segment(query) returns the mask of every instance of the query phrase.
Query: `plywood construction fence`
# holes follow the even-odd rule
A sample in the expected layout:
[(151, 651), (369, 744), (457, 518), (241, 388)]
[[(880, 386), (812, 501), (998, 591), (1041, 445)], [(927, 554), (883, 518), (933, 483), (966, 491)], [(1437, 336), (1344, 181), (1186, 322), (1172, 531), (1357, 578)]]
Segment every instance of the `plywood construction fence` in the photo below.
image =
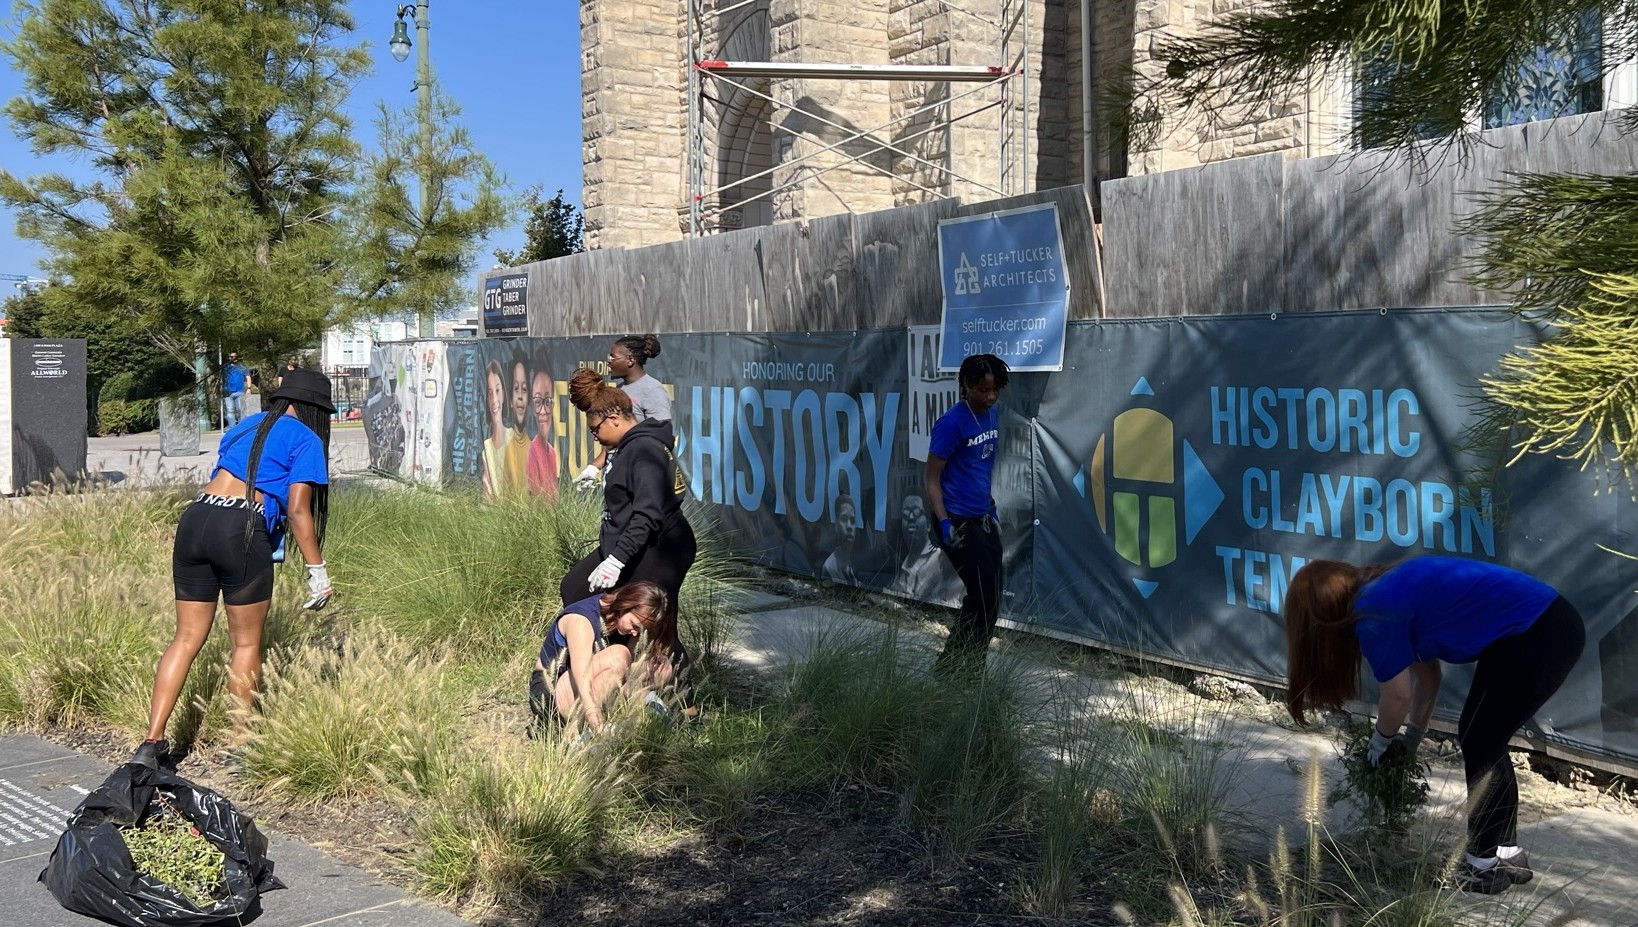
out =
[(967, 205), (951, 200), (751, 228), (636, 249), (604, 249), (483, 275), (527, 274), (528, 336), (660, 332), (782, 332), (847, 331), (939, 322), (942, 295), (938, 272), (939, 221), (1049, 202), (1057, 203), (1070, 281), (1070, 320), (1489, 305), (1507, 302), (1507, 295), (1478, 288), (1465, 281), (1482, 244), (1461, 229), (1486, 195), (1502, 191), (1519, 172), (1638, 173), (1638, 147), (1619, 110), (1490, 130), (1469, 139), (1464, 151), (1429, 148), (1418, 158), (1372, 151), (1298, 160), (1271, 154), (1103, 183), (1097, 227), (1103, 247), (1102, 267), (1094, 260), (1094, 215), (1082, 186), (1069, 186)]

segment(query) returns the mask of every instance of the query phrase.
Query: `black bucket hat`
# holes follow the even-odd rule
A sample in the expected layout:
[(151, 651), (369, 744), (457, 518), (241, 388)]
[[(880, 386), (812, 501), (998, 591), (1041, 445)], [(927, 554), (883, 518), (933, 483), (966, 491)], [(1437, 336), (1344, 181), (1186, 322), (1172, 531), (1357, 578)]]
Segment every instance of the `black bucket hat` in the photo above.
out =
[(269, 396), (269, 401), (281, 399), (312, 405), (333, 414), (337, 409), (333, 403), (331, 382), (328, 377), (315, 371), (297, 368), (283, 371), (281, 384)]

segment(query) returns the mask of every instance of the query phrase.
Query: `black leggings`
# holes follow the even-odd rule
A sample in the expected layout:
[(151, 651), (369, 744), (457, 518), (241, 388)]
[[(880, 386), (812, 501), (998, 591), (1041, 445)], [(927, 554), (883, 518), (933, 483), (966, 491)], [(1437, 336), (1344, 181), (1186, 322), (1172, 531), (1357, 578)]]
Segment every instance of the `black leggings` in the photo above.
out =
[(935, 663), (935, 672), (939, 674), (982, 672), (989, 642), (997, 623), (1003, 583), (1003, 548), (998, 524), (986, 515), (975, 517), (952, 516), (951, 520), (956, 536), (955, 542), (942, 548), (964, 585), (965, 592), (960, 609), (945, 645)]
[[(667, 592), (673, 617), (684, 580), (697, 555), (697, 541), (693, 531), (686, 519), (678, 517), (659, 536), (654, 544), (643, 551), (622, 569), (617, 586), (644, 579), (654, 582)], [(582, 600), (593, 594), (589, 587), (589, 577), (608, 555), (599, 547), (572, 566), (560, 583), (560, 595), (564, 606)]]
[(1497, 846), (1517, 845), (1518, 786), (1508, 751), (1508, 742), (1558, 690), (1583, 652), (1586, 633), (1581, 615), (1562, 597), (1556, 598), (1528, 629), (1492, 642), (1481, 652), (1458, 726), (1458, 739), (1463, 753), (1470, 804), (1468, 853), (1482, 857), (1495, 856)]

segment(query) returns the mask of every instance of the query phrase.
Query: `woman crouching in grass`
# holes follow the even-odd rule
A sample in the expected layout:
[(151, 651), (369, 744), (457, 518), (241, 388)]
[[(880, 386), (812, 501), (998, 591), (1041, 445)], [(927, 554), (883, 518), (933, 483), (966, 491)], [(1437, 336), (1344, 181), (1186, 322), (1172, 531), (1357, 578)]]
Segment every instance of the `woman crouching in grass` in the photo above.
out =
[[(676, 622), (666, 591), (653, 581), (637, 581), (565, 606), (554, 620), (544, 640), (529, 684), (531, 709), (542, 724), (554, 715), (566, 721), (580, 714), (587, 732), (604, 730), (604, 707), (630, 682), (634, 688), (651, 689), (670, 680), (672, 651), (676, 644)], [(649, 651), (641, 666), (634, 666), (637, 638), (646, 632)]]

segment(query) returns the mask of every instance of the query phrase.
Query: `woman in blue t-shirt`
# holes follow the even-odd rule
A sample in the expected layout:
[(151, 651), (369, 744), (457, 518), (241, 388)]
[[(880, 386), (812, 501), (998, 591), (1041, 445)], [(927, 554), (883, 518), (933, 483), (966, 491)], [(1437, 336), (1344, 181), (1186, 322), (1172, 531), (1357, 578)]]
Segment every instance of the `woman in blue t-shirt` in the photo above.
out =
[(180, 520), (173, 548), (173, 579), (177, 619), (176, 632), (156, 668), (147, 735), (131, 761), (155, 767), (169, 749), (164, 733), (191, 666), (213, 627), (218, 597), (225, 603), (231, 646), (228, 694), (243, 707), (252, 704), (262, 671), (261, 637), (274, 586), (274, 562), (283, 559), (286, 531), (294, 541), (307, 569), (309, 597), (303, 607), (321, 609), (334, 594), (321, 551), (327, 513), (329, 420), (334, 408), (330, 380), (313, 370), (286, 370), (266, 412), (248, 417), (222, 435), (213, 476)]
[(1455, 874), (1461, 889), (1493, 894), (1533, 878), (1527, 855), (1517, 844), (1518, 791), (1507, 744), (1561, 686), (1584, 649), (1585, 631), (1580, 613), (1550, 586), (1519, 571), (1476, 560), (1424, 555), (1392, 566), (1361, 567), (1338, 561), (1321, 560), (1308, 563), (1293, 577), (1285, 605), (1289, 676), (1286, 706), (1299, 725), (1309, 710), (1339, 707), (1357, 695), (1362, 656), (1380, 686), (1380, 703), (1367, 757), (1374, 766), (1396, 742), (1414, 753), (1429, 724), (1442, 677), (1441, 662), (1477, 664), (1457, 726), (1470, 798), (1466, 855)]
[(992, 478), (999, 447), (999, 417), (996, 404), (1009, 379), (1009, 366), (995, 354), (967, 356), (959, 367), (958, 382), (962, 398), (934, 422), (923, 476), (928, 506), (937, 526), (934, 540), (951, 562), (966, 591), (949, 637), (935, 664), (935, 672), (948, 677), (953, 671), (982, 672), (985, 654), (998, 619), (1003, 577), (1003, 552), (998, 515), (992, 491)]
[(537, 720), (544, 721), (554, 715), (568, 721), (579, 711), (588, 732), (604, 728), (603, 708), (626, 683), (633, 669), (637, 638), (645, 632), (649, 638), (648, 660), (638, 680), (644, 686), (662, 685), (672, 677), (671, 655), (676, 639), (675, 613), (670, 610), (668, 593), (654, 582), (636, 581), (606, 593), (596, 594), (565, 606), (548, 629), (529, 683), (530, 703)]

